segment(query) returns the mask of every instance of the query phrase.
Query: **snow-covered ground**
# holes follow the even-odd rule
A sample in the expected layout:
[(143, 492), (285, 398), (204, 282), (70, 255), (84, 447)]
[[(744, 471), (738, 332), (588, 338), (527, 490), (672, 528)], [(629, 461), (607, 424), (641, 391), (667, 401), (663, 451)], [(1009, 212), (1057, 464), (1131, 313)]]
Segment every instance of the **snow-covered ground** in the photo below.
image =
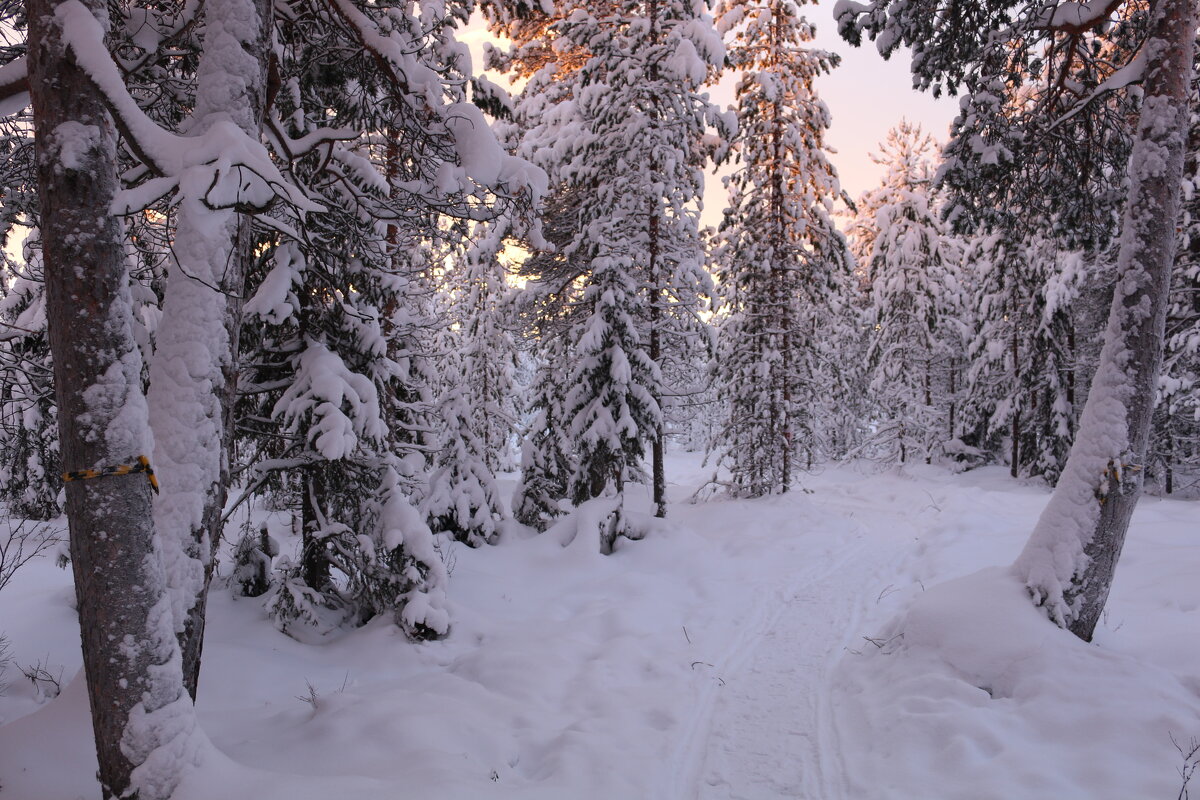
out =
[[(1145, 497), (1137, 511), (1107, 616), (1090, 646), (1044, 622), (1003, 569), (1017, 554), (1049, 494), (1045, 488), (1013, 482), (998, 468), (955, 475), (927, 466), (883, 473), (847, 465), (805, 478), (806, 491), (755, 501), (685, 502), (706, 475), (694, 457), (678, 455), (669, 465), (674, 500), (669, 523), (640, 542), (622, 541), (613, 557), (599, 556), (593, 537), (510, 537), (496, 548), (454, 550), (451, 583), (454, 627), (447, 641), (412, 645), (385, 619), (317, 644), (301, 644), (275, 631), (257, 600), (236, 599), (221, 585), (214, 587), (200, 692), (199, 719), (213, 745), (178, 793), (180, 800), (350, 798), (581, 800), (808, 798), (1175, 798), (1184, 761), (1175, 747), (1200, 736), (1200, 580), (1200, 505)], [(58, 699), (41, 702), (14, 666), (0, 702), (0, 800), (67, 800), (98, 797), (85, 691), (75, 675), (80, 665), (69, 575), (44, 558), (22, 570), (0, 596), (0, 625), (19, 664), (44, 662), (67, 686)]]

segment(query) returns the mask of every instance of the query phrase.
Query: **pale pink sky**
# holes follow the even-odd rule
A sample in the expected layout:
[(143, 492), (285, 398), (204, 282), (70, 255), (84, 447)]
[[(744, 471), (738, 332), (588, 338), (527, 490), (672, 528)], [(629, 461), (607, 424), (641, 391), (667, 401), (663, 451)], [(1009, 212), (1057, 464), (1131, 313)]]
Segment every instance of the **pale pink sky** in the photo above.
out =
[[(957, 98), (934, 99), (930, 94), (913, 91), (907, 50), (898, 51), (890, 60), (884, 60), (871, 41), (856, 49), (838, 37), (832, 11), (836, 0), (818, 0), (802, 6), (802, 11), (817, 31), (813, 45), (841, 55), (841, 64), (833, 73), (817, 80), (817, 92), (831, 111), (832, 123), (826, 138), (843, 188), (855, 201), (862, 192), (873, 187), (882, 176), (882, 168), (870, 159), (889, 130), (903, 118), (920, 123), (939, 143), (946, 140), (950, 123), (957, 109)], [(717, 224), (724, 207), (725, 193), (718, 176), (709, 175), (705, 193), (704, 223)], [(730, 74), (711, 93), (722, 106), (732, 104), (736, 75)]]
[(836, 0), (820, 0), (804, 8), (807, 17), (816, 26), (817, 36), (816, 45), (839, 54), (843, 61), (833, 74), (819, 79), (817, 90), (832, 112), (832, 124), (828, 139), (831, 146), (839, 152), (833, 157), (844, 187), (852, 197), (873, 186), (881, 176), (880, 168), (868, 158), (890, 129), (903, 117), (919, 123), (939, 142), (945, 141), (950, 123), (958, 107), (957, 98), (943, 97), (935, 101), (931, 94), (914, 91), (909, 70), (910, 60), (906, 50), (900, 50), (886, 62), (869, 41), (856, 48), (844, 42), (837, 34), (831, 11)]

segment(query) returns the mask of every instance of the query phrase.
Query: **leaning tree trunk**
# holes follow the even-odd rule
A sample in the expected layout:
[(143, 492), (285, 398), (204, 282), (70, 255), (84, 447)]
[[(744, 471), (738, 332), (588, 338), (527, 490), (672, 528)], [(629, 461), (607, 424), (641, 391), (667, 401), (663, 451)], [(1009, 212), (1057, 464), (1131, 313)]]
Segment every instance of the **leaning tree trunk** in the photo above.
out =
[(1189, 81), (1196, 24), (1195, 0), (1159, 0), (1154, 9), (1147, 51), (1143, 106), (1128, 169), (1130, 182), (1118, 259), (1118, 278), (1100, 362), (1068, 461), (1052, 496), (1015, 567), (1038, 604), (1045, 606), (1053, 620), (1089, 642), (1105, 605), (1128, 525), (1141, 490), (1144, 463), (1160, 365), (1171, 268), (1174, 260), (1188, 110)]
[[(206, 204), (207, 174), (183, 178), (178, 227), (173, 244), (176, 264), (169, 270), (155, 352), (150, 365), (150, 417), (156, 440), (155, 458), (164, 493), (154, 512), (170, 569), (175, 624), (182, 650), (184, 682), (192, 699), (196, 696), (205, 624), (206, 600), (222, 529), (222, 514), (227, 495), (238, 338), (248, 262), (254, 256), (250, 220), (230, 208), (213, 210)], [(260, 138), (266, 91), (267, 52), (272, 6), (267, 0), (208, 0), (205, 6), (205, 37), (197, 72), (197, 100), (191, 129), (202, 136), (213, 124), (230, 120), (256, 141)]]
[[(68, 13), (78, 17), (88, 11), (56, 0), (28, 0), (29, 44), (49, 333), (53, 357), (62, 465), (71, 472), (131, 464), (150, 451), (150, 438), (141, 380), (141, 359), (132, 334), (132, 310), (120, 222), (107, 212), (117, 190), (115, 125), (94, 86), (68, 50), (63, 25)], [(149, 479), (142, 471), (66, 482), (66, 505), (84, 661), (103, 797), (167, 798), (172, 792), (192, 741), (194, 718), (182, 681), (161, 554), (156, 546)], [(86, 8), (104, 25), (108, 6), (100, 0), (86, 0)]]

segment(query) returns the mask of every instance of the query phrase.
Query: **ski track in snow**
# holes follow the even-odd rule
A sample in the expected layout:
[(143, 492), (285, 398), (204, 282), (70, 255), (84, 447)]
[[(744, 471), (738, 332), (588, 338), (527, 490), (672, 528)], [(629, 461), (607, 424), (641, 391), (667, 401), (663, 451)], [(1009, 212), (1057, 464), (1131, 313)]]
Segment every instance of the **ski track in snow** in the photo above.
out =
[[(849, 529), (840, 531), (843, 543), (813, 559), (814, 567), (799, 570), (788, 584), (759, 587), (758, 598), (739, 635), (711, 671), (719, 678), (703, 693), (674, 756), (666, 796), (675, 800), (772, 800), (776, 798), (830, 800), (849, 797), (831, 689), (832, 672), (846, 650), (862, 645), (862, 618), (881, 593), (910, 564), (913, 542), (925, 528), (916, 516), (900, 524), (895, 515), (872, 510), (860, 497), (830, 496), (813, 501), (827, 518), (840, 520)], [(829, 532), (822, 530), (805, 534), (804, 541), (820, 542)], [(857, 587), (858, 595), (846, 597), (847, 587)], [(887, 536), (870, 535), (885, 530)]]

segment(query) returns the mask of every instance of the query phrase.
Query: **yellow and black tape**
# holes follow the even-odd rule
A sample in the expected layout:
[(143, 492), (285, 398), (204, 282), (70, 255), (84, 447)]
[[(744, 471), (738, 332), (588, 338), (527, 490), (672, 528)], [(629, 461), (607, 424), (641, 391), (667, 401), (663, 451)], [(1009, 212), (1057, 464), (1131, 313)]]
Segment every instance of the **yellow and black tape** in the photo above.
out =
[(62, 476), (63, 481), (74, 481), (142, 473), (146, 474), (150, 483), (151, 487), (155, 494), (160, 493), (157, 479), (147, 457), (139, 454), (134, 464), (124, 464), (95, 469), (64, 472)]

